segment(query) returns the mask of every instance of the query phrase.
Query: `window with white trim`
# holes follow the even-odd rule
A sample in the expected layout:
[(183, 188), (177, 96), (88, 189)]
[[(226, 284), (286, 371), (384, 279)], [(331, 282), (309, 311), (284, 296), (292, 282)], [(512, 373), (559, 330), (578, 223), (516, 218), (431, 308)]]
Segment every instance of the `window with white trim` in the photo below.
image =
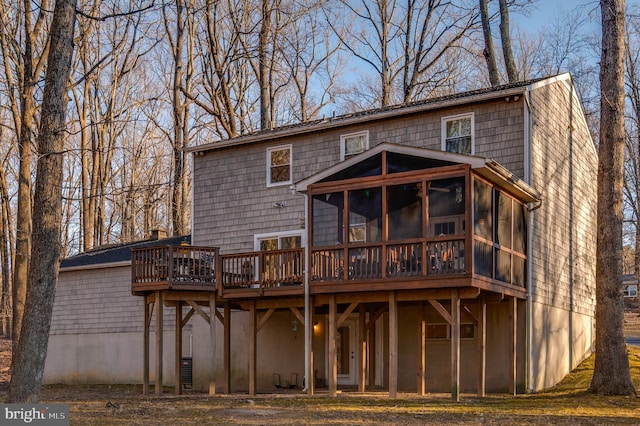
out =
[(283, 146), (272, 147), (267, 149), (267, 186), (276, 186), (290, 184), (292, 183), (292, 145), (285, 145)]
[(340, 139), (341, 161), (363, 152), (369, 149), (369, 133), (370, 132), (366, 131), (359, 132), (341, 135)]
[(442, 150), (448, 152), (473, 155), (475, 151), (474, 142), (474, 113), (468, 113), (454, 116), (442, 117)]
[(638, 286), (636, 285), (625, 285), (623, 291), (623, 293), (624, 297), (633, 298), (638, 296)]

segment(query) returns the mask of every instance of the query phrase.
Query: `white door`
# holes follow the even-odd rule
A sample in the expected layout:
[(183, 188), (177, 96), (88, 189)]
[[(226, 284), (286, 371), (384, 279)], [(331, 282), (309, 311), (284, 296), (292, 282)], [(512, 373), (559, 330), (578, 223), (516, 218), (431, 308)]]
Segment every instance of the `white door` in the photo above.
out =
[(357, 318), (347, 318), (337, 330), (336, 348), (337, 352), (337, 371), (338, 369), (337, 381), (338, 385), (357, 385), (358, 372), (357, 362), (358, 322)]

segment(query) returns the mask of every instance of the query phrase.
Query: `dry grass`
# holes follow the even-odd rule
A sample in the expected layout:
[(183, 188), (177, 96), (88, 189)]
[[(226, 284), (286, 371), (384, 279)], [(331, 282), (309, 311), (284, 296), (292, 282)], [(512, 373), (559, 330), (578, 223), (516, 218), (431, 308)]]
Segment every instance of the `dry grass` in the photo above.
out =
[[(169, 388), (163, 397), (143, 396), (140, 386), (49, 386), (44, 388), (42, 394), (43, 401), (69, 404), (72, 425), (201, 425), (205, 424), (260, 425), (275, 423), (282, 425), (307, 425), (442, 424), (464, 424), (563, 425), (640, 424), (640, 399), (633, 397), (615, 397), (590, 395), (586, 391), (592, 375), (593, 357), (582, 364), (555, 388), (541, 393), (517, 396), (493, 395), (480, 399), (472, 395), (464, 395), (460, 403), (453, 403), (447, 395), (430, 395), (422, 397), (407, 393), (391, 400), (383, 393), (342, 393), (336, 399), (321, 395), (310, 397), (294, 393), (259, 395), (251, 398), (247, 395), (215, 396), (196, 394), (173, 396)], [(630, 362), (636, 388), (640, 390), (640, 348), (629, 348)]]
[[(68, 403), (70, 407), (71, 425), (206, 425), (211, 424), (234, 425), (261, 425), (275, 423), (279, 425), (308, 425), (447, 424), (451, 425), (466, 424), (563, 425), (640, 424), (640, 398), (597, 396), (586, 393), (593, 370), (593, 356), (582, 364), (554, 388), (540, 393), (516, 396), (492, 395), (480, 399), (473, 395), (463, 395), (461, 403), (451, 402), (449, 395), (443, 394), (420, 397), (409, 393), (401, 393), (397, 399), (389, 399), (385, 393), (343, 393), (334, 399), (322, 394), (310, 397), (295, 392), (252, 396), (238, 394), (211, 397), (204, 394), (193, 393), (182, 396), (173, 396), (169, 387), (163, 397), (143, 396), (141, 386), (45, 386), (42, 392), (42, 402)], [(635, 387), (640, 391), (640, 348), (629, 347), (629, 358)], [(625, 333), (640, 336), (640, 316), (628, 314), (625, 323)], [(10, 351), (10, 344), (0, 342), (0, 364)], [(6, 391), (2, 383), (9, 377), (0, 365), (0, 395)]]

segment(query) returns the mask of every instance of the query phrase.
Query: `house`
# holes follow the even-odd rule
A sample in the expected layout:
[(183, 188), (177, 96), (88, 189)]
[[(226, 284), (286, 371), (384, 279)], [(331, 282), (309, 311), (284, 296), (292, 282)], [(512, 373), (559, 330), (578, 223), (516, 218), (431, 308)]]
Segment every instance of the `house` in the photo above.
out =
[(622, 276), (623, 297), (628, 298), (637, 298), (638, 294), (638, 277), (634, 274), (626, 274)]
[[(163, 376), (182, 392), (181, 361), (191, 358), (193, 388), (227, 392), (246, 391), (252, 394), (284, 387), (303, 387), (310, 393), (325, 385), (332, 396), (340, 389), (386, 389), (393, 398), (398, 392), (451, 392), (455, 400), (463, 392), (523, 392), (552, 386), (591, 353), (595, 332), (596, 181), (597, 153), (570, 76), (562, 75), (279, 128), (193, 148), (193, 210), (191, 246), (136, 247), (132, 252), (131, 290), (142, 307), (134, 316), (142, 350), (141, 374), (146, 393), (153, 378), (157, 394), (162, 392)], [(169, 331), (163, 326), (171, 321), (175, 326)]]

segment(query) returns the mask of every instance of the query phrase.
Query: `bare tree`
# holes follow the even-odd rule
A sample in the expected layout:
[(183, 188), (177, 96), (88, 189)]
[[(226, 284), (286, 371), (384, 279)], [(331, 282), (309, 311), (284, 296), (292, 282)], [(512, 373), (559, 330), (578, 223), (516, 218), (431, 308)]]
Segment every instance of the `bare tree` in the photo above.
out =
[(490, 83), (492, 86), (496, 86), (500, 84), (498, 69), (491, 30), (490, 17), (488, 10), (488, 0), (479, 0), (480, 14), (481, 21), (483, 32), (484, 44), (483, 55), (487, 63)]
[(507, 0), (499, 0), (500, 20), (500, 28), (501, 42), (504, 61), (509, 83), (512, 83), (518, 81), (518, 73), (515, 64), (513, 52), (511, 45), (511, 39), (509, 17), (509, 9)]
[(624, 47), (625, 19), (624, 0), (601, 0), (602, 28), (602, 46), (600, 68), (601, 96), (601, 110), (598, 179), (597, 243), (598, 253), (596, 264), (596, 349), (594, 372), (589, 390), (594, 393), (613, 395), (635, 395), (635, 391), (630, 375), (626, 344), (623, 333), (622, 286), (621, 282), (622, 268), (623, 185), (624, 175), (624, 154), (625, 142), (624, 119)]
[(33, 214), (33, 254), (30, 266), (25, 308), (20, 339), (13, 350), (12, 373), (7, 402), (38, 402), (47, 349), (52, 309), (59, 266), (63, 159), (66, 118), (67, 93), (74, 45), (73, 39), (76, 9), (75, 0), (56, 0), (50, 35), (50, 52), (48, 58), (38, 143), (38, 156), (34, 196), (34, 201), (39, 207)]

